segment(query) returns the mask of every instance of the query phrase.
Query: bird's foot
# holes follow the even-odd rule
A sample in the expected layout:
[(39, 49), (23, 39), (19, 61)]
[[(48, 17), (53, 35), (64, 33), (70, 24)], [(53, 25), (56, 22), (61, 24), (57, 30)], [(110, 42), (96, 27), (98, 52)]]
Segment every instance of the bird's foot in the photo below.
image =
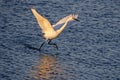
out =
[(58, 51), (58, 47), (56, 43), (53, 43), (53, 44)]
[(58, 47), (56, 43), (52, 43), (51, 40), (47, 43), (50, 45), (53, 45), (58, 51)]

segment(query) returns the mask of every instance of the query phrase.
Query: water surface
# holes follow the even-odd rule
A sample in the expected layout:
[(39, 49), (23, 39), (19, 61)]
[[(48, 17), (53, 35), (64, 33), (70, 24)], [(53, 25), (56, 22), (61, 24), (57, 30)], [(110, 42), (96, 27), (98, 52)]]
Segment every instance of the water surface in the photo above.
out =
[[(118, 0), (62, 0), (0, 0), (0, 80), (120, 80), (120, 24), (120, 1)], [(52, 41), (57, 43), (59, 47), (59, 50), (57, 50), (52, 46), (45, 45), (42, 49), (42, 52), (37, 51), (44, 40), (40, 37), (41, 31), (37, 23), (35, 18), (30, 10), (32, 7), (36, 8), (39, 13), (44, 16), (47, 17), (52, 24), (56, 23), (60, 19), (65, 16), (74, 13), (79, 15), (80, 22), (71, 21), (63, 32), (58, 38)]]

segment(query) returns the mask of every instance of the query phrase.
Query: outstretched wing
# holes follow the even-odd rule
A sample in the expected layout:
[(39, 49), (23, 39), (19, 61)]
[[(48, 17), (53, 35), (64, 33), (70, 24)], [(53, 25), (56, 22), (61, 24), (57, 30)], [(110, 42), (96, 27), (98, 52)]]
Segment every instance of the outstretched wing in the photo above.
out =
[(65, 23), (67, 19), (71, 17), (71, 18), (75, 18), (73, 19), (71, 19), (71, 21), (75, 19), (77, 19), (78, 15), (71, 14), (59, 20), (56, 24), (52, 25), (54, 27), (59, 25)]
[(35, 17), (39, 25), (43, 32), (49, 29), (50, 30), (54, 30), (52, 26), (48, 20), (44, 17), (41, 16), (36, 10), (32, 8), (31, 10)]

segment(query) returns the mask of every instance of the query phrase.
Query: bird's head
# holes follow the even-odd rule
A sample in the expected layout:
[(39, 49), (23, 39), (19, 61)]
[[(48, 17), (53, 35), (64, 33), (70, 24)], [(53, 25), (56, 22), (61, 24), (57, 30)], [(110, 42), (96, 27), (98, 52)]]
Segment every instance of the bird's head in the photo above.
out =
[(78, 15), (72, 14), (68, 17), (68, 21), (73, 21), (71, 20), (80, 21), (76, 18), (78, 18)]

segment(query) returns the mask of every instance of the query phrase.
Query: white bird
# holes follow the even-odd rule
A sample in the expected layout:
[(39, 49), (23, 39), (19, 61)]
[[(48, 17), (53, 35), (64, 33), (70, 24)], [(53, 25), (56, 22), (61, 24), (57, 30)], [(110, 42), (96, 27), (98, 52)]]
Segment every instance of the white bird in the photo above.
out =
[[(67, 25), (68, 22), (73, 20), (80, 21), (76, 18), (78, 18), (78, 15), (71, 14), (63, 18), (56, 23), (57, 24), (51, 25), (51, 24), (46, 18), (42, 16), (33, 8), (31, 10), (35, 17), (42, 31), (43, 39), (44, 37), (46, 41), (41, 44), (40, 49), (41, 51), (41, 48), (45, 43), (47, 41), (49, 45), (54, 45), (58, 50), (58, 48), (57, 44), (51, 42), (51, 40), (52, 40), (59, 36), (60, 34), (64, 29)], [(60, 29), (56, 30), (55, 31), (54, 27), (61, 24), (64, 24)]]

